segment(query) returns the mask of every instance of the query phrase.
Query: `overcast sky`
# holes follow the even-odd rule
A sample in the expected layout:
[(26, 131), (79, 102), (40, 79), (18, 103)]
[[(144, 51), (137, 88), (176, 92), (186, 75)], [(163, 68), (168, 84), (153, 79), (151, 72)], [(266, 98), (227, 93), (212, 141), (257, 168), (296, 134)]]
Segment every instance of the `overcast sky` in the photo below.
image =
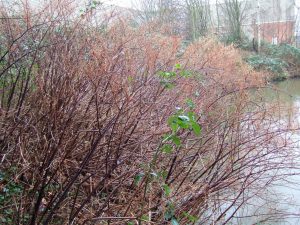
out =
[[(107, 2), (111, 2), (111, 4), (114, 4), (125, 7), (131, 7), (132, 0), (104, 0)], [(296, 0), (296, 3), (299, 8), (300, 6), (300, 0)]]
[(115, 4), (123, 7), (131, 7), (132, 0), (104, 0), (107, 2), (111, 2), (111, 4)]

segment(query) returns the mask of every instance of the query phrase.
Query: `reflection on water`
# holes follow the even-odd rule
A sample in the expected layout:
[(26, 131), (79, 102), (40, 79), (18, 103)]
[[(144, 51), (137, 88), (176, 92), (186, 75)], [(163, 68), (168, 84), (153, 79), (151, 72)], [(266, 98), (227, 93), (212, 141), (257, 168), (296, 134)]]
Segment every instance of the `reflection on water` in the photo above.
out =
[(300, 125), (300, 79), (291, 79), (282, 82), (276, 83), (270, 88), (263, 92), (264, 97), (267, 102), (274, 102), (276, 101), (280, 105), (283, 112), (289, 112), (291, 117), (290, 119), (298, 123), (295, 125)]
[[(299, 126), (300, 122), (300, 79), (292, 79), (286, 81), (275, 84), (275, 86), (280, 91), (273, 91), (273, 93), (277, 95), (280, 103), (283, 105), (281, 106), (288, 108), (289, 106), (293, 113), (291, 115), (292, 119), (296, 126)], [(300, 224), (300, 218), (299, 220), (300, 212), (300, 174), (289, 179), (295, 184), (287, 187), (284, 186), (278, 187), (277, 186), (275, 191), (278, 193), (278, 196), (285, 196), (289, 200), (287, 205), (282, 205), (290, 214), (290, 218), (285, 221), (277, 224), (293, 224), (297, 225)], [(298, 147), (299, 147), (300, 138), (300, 134), (298, 132), (294, 137)], [(300, 154), (299, 158), (295, 160), (300, 163)]]
[[(275, 211), (279, 210), (283, 213), (280, 221), (269, 223), (271, 222), (262, 222), (257, 224), (269, 224), (283, 225), (287, 224), (296, 225), (300, 225), (300, 175), (296, 175), (290, 178), (286, 183), (279, 183), (270, 190), (266, 191), (265, 196), (266, 201), (261, 199), (253, 199), (245, 209), (248, 212), (241, 211), (239, 215), (247, 215), (251, 211), (258, 211), (262, 214), (270, 212), (270, 209)], [(266, 102), (266, 104), (276, 105), (280, 112), (277, 112), (280, 117), (286, 119), (295, 126), (299, 127), (300, 121), (300, 79), (293, 79), (274, 84), (271, 88), (253, 93), (256, 99), (260, 98), (262, 102)], [(300, 146), (299, 147), (300, 139), (300, 133), (294, 133), (293, 138), (299, 151), (299, 154), (295, 151), (295, 156), (299, 156), (299, 158), (295, 157), (296, 163), (300, 163)], [(250, 218), (246, 219), (238, 220), (234, 224), (252, 225), (257, 222), (257, 218)], [(264, 205), (260, 208), (256, 208), (259, 204)], [(299, 173), (299, 171), (295, 171), (295, 173)], [(290, 170), (287, 172), (294, 172)]]

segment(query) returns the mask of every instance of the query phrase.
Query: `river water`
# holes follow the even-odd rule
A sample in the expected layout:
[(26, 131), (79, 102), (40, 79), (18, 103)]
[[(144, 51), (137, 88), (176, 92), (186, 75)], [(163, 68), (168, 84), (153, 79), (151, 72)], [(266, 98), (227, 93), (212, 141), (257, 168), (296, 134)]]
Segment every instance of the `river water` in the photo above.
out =
[[(253, 206), (251, 203), (244, 208), (244, 210), (239, 212), (238, 216), (247, 216), (247, 214), (266, 214), (258, 218), (245, 218), (234, 221), (233, 224), (250, 225), (285, 225), (289, 224), (294, 225), (300, 225), (300, 169), (294, 169), (294, 172), (290, 169), (286, 171), (291, 174), (295, 173), (297, 175), (288, 176), (287, 180), (277, 184), (265, 192), (267, 201), (264, 202), (260, 199), (253, 199)], [(262, 92), (262, 94), (266, 102), (275, 102), (281, 106), (280, 108), (286, 110), (286, 116), (282, 117), (290, 122), (293, 121), (293, 126), (299, 127), (300, 121), (300, 79), (292, 79), (273, 84), (272, 87)], [(300, 132), (296, 131), (293, 137), (294, 140), (295, 158), (296, 165), (300, 165)], [(276, 221), (268, 222), (262, 221), (267, 218), (269, 212), (274, 212), (278, 213)], [(261, 203), (261, 207), (256, 207)]]

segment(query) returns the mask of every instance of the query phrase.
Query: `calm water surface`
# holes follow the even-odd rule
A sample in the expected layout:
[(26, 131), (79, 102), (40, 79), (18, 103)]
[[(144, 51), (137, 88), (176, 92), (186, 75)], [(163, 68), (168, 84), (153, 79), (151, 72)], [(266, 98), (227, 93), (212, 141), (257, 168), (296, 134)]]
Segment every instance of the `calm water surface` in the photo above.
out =
[[(292, 120), (296, 127), (300, 127), (300, 79), (292, 79), (286, 81), (275, 84), (275, 87), (278, 88), (278, 91), (273, 91), (273, 96), (277, 94), (277, 98), (282, 106), (287, 109), (291, 109), (292, 113), (289, 114), (291, 120)], [(280, 207), (286, 210), (287, 214), (290, 214), (288, 218), (276, 224), (285, 224), (300, 225), (300, 175), (297, 175), (290, 178), (290, 182), (294, 182), (288, 186), (276, 187), (275, 191), (278, 197), (282, 197), (286, 199), (287, 204), (282, 204)], [(295, 161), (300, 164), (300, 132), (297, 132), (294, 137), (296, 145), (298, 152), (295, 152)], [(299, 170), (294, 172), (299, 173)]]
[[(300, 225), (300, 175), (296, 175), (288, 177), (288, 181), (277, 185), (268, 191), (268, 198), (275, 201), (270, 203), (266, 202), (261, 202), (264, 206), (258, 209), (254, 207), (248, 206), (242, 214), (246, 214), (252, 211), (259, 210), (261, 214), (270, 212), (270, 209), (277, 210), (283, 213), (280, 221), (274, 222), (262, 222), (258, 225), (285, 225), (289, 224), (294, 225)], [(287, 121), (291, 121), (296, 126), (300, 127), (300, 79), (291, 79), (279, 83), (275, 83), (273, 88), (264, 91), (262, 95), (266, 100), (268, 102), (275, 102), (281, 106), (282, 113), (287, 115), (283, 116)], [(294, 141), (296, 146), (295, 151), (295, 162), (300, 164), (300, 132), (296, 132), (293, 136)], [(236, 224), (251, 225), (256, 224), (257, 218), (240, 219)], [(300, 174), (299, 170), (294, 172)], [(281, 202), (275, 204), (273, 204), (277, 201)], [(256, 202), (261, 200), (254, 199)], [(299, 151), (297, 154), (297, 148)], [(293, 172), (289, 170), (288, 172)]]

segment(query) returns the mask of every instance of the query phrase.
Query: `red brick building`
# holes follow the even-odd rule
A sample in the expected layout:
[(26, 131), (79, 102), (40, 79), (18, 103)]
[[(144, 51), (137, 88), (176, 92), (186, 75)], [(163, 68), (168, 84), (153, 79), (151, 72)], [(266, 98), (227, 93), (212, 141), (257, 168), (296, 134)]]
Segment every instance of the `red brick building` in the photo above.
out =
[[(294, 41), (295, 35), (295, 21), (281, 21), (279, 22), (273, 22), (261, 23), (259, 26), (261, 38), (263, 40), (273, 44), (288, 43), (292, 44), (295, 40)], [(254, 38), (257, 39), (258, 37), (258, 30), (257, 32), (258, 26), (254, 24), (253, 28), (254, 34)]]
[[(269, 42), (274, 44), (287, 43), (295, 43), (296, 37), (296, 24), (297, 16), (295, 0), (239, 0), (241, 4), (241, 16), (243, 31), (248, 37), (250, 39), (254, 38), (256, 40), (260, 37), (261, 40)], [(224, 0), (218, 0), (219, 3), (212, 5), (212, 16), (215, 26), (222, 29), (217, 33), (226, 33), (227, 29), (224, 15), (221, 14), (224, 8)]]

